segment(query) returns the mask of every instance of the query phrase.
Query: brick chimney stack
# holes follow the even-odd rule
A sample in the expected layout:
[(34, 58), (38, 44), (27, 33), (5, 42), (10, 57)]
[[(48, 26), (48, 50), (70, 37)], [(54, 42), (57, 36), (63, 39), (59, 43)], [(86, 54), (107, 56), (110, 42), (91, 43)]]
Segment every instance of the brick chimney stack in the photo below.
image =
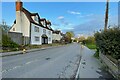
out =
[(21, 34), (22, 30), (22, 20), (23, 22), (22, 15), (23, 17), (22, 12), (22, 6), (23, 2), (22, 4), (21, 0), (16, 0), (16, 31), (20, 32)]
[(16, 11), (21, 11), (22, 10), (22, 6), (24, 4), (20, 1), (22, 0), (16, 0)]

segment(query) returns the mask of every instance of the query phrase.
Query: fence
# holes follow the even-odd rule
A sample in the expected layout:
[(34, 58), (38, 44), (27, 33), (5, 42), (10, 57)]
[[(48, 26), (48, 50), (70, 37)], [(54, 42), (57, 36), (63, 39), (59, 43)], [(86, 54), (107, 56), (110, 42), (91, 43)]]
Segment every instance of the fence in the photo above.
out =
[(118, 60), (118, 64), (113, 63), (112, 61), (100, 52), (99, 56), (101, 61), (102, 62), (104, 66), (106, 66), (108, 71), (117, 79), (120, 80), (120, 60)]

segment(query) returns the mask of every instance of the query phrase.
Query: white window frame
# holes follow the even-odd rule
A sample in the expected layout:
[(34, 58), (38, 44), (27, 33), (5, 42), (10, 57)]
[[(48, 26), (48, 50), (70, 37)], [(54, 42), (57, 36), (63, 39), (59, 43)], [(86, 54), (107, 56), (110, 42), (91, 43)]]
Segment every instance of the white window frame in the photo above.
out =
[(34, 25), (34, 30), (35, 32), (39, 32), (39, 27), (35, 26)]
[(40, 41), (40, 37), (36, 36), (34, 37), (35, 39), (35, 41)]
[(51, 31), (48, 31), (48, 34), (51, 35)]
[(43, 33), (46, 34), (46, 29), (43, 29)]
[(49, 37), (49, 41), (51, 41), (51, 37)]
[(36, 16), (35, 15), (34, 20), (38, 22), (38, 16)]

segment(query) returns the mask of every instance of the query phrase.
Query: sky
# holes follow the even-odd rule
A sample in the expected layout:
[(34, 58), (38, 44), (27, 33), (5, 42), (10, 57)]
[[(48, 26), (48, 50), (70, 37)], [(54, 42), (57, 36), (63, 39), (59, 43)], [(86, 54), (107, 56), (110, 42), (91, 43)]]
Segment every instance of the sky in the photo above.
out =
[[(104, 2), (24, 2), (23, 5), (23, 7), (30, 11), (32, 13), (37, 13), (41, 16), (39, 17), (45, 18), (51, 21), (52, 25), (51, 27), (55, 30), (57, 29), (62, 31), (64, 34), (67, 31), (73, 31), (76, 35), (77, 36), (83, 35), (85, 36), (92, 35), (97, 31), (104, 28), (104, 19), (105, 9), (106, 3)], [(13, 22), (14, 22), (16, 14), (15, 11), (15, 2), (2, 2), (2, 19), (4, 19), (8, 25), (12, 26)], [(118, 23), (118, 3), (116, 2), (110, 2), (109, 13), (109, 25), (117, 25)]]

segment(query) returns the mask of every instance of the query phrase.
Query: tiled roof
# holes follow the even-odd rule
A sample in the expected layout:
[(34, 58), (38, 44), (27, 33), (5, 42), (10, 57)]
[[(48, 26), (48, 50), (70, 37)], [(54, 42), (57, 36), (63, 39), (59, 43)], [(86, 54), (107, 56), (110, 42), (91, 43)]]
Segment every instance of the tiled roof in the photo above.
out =
[[(42, 20), (45, 20), (46, 24), (51, 24), (51, 22), (47, 23), (46, 19), (45, 18), (41, 18), (40, 20), (40, 17), (38, 13), (31, 13), (27, 10), (24, 8), (22, 8), (22, 12), (24, 12), (30, 22), (36, 25), (40, 26), (49, 30), (53, 31), (54, 30), (50, 27), (49, 29), (47, 26), (43, 26), (41, 23)], [(32, 18), (32, 16), (36, 16), (37, 14), (39, 23), (36, 23)], [(16, 23), (16, 20), (13, 22)]]
[(54, 31), (52, 32), (58, 34), (62, 32), (58, 30), (54, 30), (56, 31)]

